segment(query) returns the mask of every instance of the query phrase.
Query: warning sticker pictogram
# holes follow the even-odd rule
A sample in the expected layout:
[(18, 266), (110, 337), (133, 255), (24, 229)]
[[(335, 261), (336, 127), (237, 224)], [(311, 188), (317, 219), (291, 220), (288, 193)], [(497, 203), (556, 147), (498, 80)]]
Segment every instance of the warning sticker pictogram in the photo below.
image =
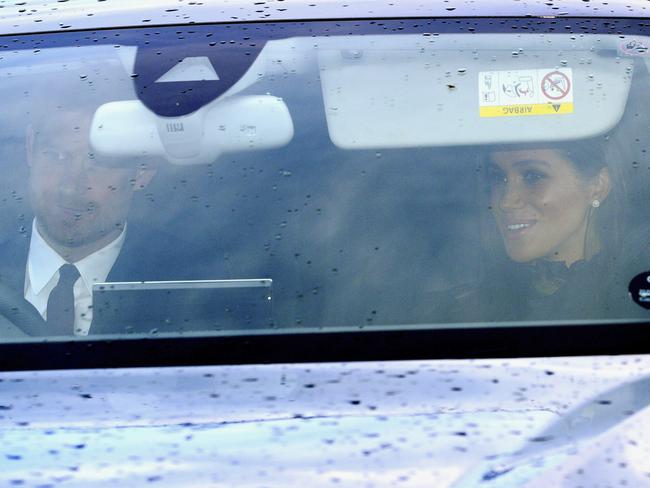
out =
[(548, 98), (554, 100), (560, 100), (566, 97), (570, 91), (571, 85), (569, 77), (560, 71), (554, 71), (547, 74), (543, 77), (541, 84), (542, 93)]
[(547, 68), (543, 69), (488, 71), (479, 73), (478, 85), (479, 99), (479, 117), (501, 117), (572, 114), (574, 110), (573, 99), (573, 74), (571, 68)]

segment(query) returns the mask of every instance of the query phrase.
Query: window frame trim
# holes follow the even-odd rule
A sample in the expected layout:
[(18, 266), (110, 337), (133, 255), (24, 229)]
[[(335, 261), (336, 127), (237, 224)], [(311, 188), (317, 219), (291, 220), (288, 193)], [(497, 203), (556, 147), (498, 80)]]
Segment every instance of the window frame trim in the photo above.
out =
[(650, 321), (631, 323), (530, 325), (440, 329), (394, 330), (323, 331), (226, 336), (197, 336), (102, 339), (64, 339), (0, 344), (0, 371), (51, 370), (220, 365), (348, 362), (369, 361), (416, 360), (485, 359), (528, 357), (555, 357), (646, 354), (650, 352)]
[[(41, 339), (0, 343), (0, 371), (182, 366), (409, 360), (514, 358), (637, 354), (650, 353), (650, 315), (645, 322), (535, 325), (514, 323), (467, 327), (402, 329), (334, 331), (325, 329), (261, 334), (247, 334), (223, 336), (140, 337)], [(299, 27), (307, 36), (325, 28), (328, 35), (347, 35), (353, 28), (355, 34), (461, 33), (469, 26), (482, 33), (553, 33), (650, 35), (649, 18), (623, 17), (561, 17), (549, 18), (525, 17), (473, 17), (366, 19), (337, 20), (336, 26), (323, 19), (304, 21), (258, 21), (237, 23), (239, 28), (254, 28), (261, 25)], [(0, 51), (11, 51), (29, 44), (31, 39), (39, 49), (68, 46), (114, 44), (118, 41), (125, 44), (151, 30), (183, 28), (198, 31), (203, 25), (218, 28), (231, 24), (208, 24), (124, 27), (47, 33), (1, 34), (6, 44)], [(295, 35), (295, 30), (277, 30), (269, 39)], [(114, 32), (120, 36), (107, 36), (100, 40), (98, 33)], [(418, 22), (407, 27), (405, 22)]]

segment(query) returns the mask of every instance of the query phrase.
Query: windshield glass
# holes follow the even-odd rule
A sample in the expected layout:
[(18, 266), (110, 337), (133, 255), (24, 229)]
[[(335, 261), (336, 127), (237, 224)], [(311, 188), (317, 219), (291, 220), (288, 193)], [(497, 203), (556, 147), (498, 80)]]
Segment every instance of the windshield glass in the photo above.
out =
[(5, 37), (0, 53), (2, 179), (1, 183), (0, 336), (5, 341), (61, 336), (202, 334), (206, 335), (389, 328), (451, 328), (487, 325), (573, 324), (647, 320), (650, 297), (650, 230), (644, 210), (649, 197), (648, 120), (648, 40), (641, 31), (623, 35), (594, 20), (563, 32), (552, 22), (521, 34), (527, 20), (504, 25), (409, 23), (405, 21), (212, 25)]

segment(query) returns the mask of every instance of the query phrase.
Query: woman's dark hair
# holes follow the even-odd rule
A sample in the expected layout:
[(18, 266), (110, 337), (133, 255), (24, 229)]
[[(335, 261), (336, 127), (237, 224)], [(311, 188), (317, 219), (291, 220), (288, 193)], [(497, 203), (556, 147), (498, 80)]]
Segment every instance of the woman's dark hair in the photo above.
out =
[[(623, 223), (627, 221), (626, 208), (624, 204), (625, 194), (624, 178), (621, 173), (620, 161), (610, 161), (611, 152), (607, 147), (611, 143), (609, 135), (600, 137), (570, 142), (563, 142), (555, 145), (554, 149), (570, 162), (579, 176), (588, 181), (597, 176), (602, 169), (607, 168), (610, 179), (610, 189), (607, 197), (598, 208), (592, 208), (590, 212), (585, 247), (585, 254), (588, 258), (595, 252), (599, 251), (610, 257), (616, 251), (621, 243)], [(598, 241), (599, 248), (596, 250), (594, 239)]]

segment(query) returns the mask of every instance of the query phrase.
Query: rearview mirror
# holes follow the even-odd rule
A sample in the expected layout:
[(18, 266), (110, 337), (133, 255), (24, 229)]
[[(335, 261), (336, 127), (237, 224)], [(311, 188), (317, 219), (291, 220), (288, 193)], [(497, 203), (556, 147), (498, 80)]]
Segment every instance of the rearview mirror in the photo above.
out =
[(220, 155), (227, 153), (268, 149), (284, 146), (292, 139), (294, 131), (291, 116), (283, 100), (273, 95), (231, 97), (208, 105), (188, 115), (180, 117), (164, 117), (156, 115), (137, 100), (110, 102), (99, 107), (94, 115), (90, 131), (90, 140), (92, 148), (99, 156), (115, 158), (146, 157), (162, 157), (173, 164), (182, 165), (205, 164), (215, 161)]

